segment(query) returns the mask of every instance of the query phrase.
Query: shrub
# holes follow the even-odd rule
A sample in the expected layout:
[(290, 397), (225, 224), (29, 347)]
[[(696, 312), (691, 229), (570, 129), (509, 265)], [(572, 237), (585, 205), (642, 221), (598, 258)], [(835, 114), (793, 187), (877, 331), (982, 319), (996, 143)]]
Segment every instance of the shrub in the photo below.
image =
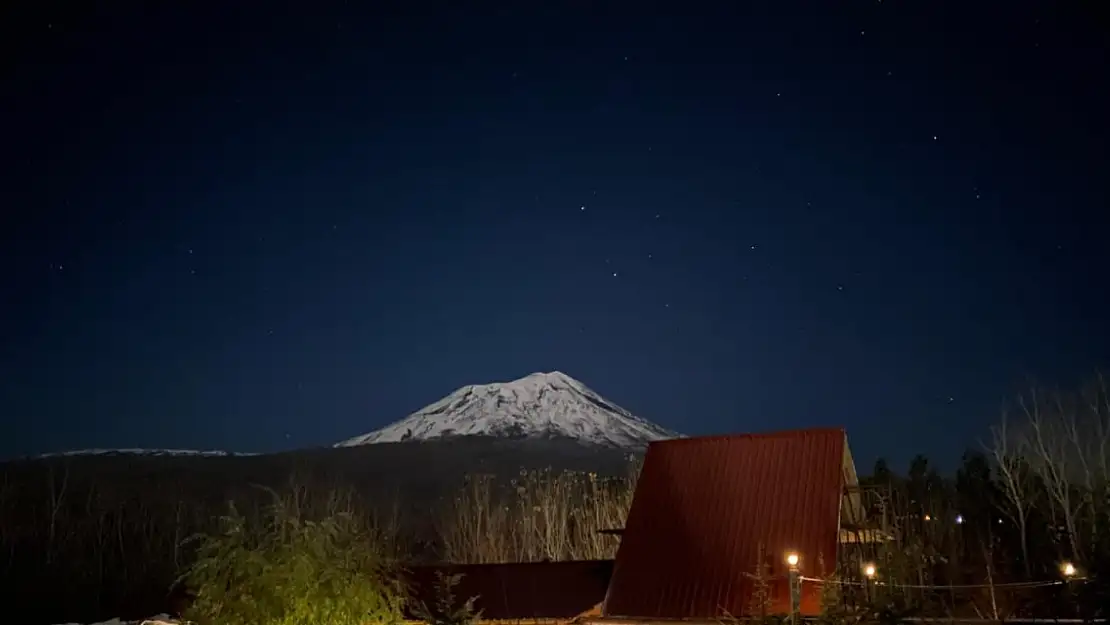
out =
[(460, 603), (455, 596), (455, 589), (463, 575), (459, 573), (449, 575), (437, 570), (435, 587), (436, 599), (435, 604), (431, 606), (422, 601), (413, 606), (412, 612), (415, 617), (429, 625), (472, 625), (480, 620), (482, 612), (474, 609), (478, 596), (471, 597)]
[(352, 513), (330, 511), (316, 519), (308, 518), (295, 496), (280, 497), (275, 492), (273, 503), (254, 520), (241, 515), (234, 507), (221, 520), (218, 531), (196, 537), (197, 558), (180, 579), (195, 598), (184, 616), (201, 624), (224, 625), (353, 625), (398, 623), (402, 617), (403, 593), (389, 580), (378, 547), (365, 527)]

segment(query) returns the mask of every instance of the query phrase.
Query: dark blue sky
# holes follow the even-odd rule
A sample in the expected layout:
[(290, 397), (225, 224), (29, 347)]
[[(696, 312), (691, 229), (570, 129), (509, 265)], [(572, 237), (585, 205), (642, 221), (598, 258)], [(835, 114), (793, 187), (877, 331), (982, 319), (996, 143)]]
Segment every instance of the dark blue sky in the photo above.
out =
[(1073, 384), (1110, 358), (1106, 287), (1110, 152), (1105, 34), (1090, 3), (913, 1), (775, 2), (689, 4), (512, 2), (472, 11), (426, 3), (147, 3), (143, 9), (21, 3), (4, 9), (10, 52), (2, 84), (4, 173), (0, 289), (0, 455), (93, 447), (185, 447), (263, 451), (333, 442), (382, 426), (465, 384), (511, 379), (539, 370), (564, 370), (642, 417), (692, 435), (833, 424), (846, 426), (861, 466), (884, 454), (901, 464), (918, 450), (950, 463), (987, 428), (1027, 376)]

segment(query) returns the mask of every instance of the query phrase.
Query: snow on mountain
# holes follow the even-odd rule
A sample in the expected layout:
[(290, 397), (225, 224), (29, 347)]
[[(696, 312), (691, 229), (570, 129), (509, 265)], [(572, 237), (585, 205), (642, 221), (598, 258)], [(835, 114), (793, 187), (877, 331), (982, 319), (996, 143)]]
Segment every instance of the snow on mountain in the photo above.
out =
[(403, 419), (378, 430), (337, 443), (336, 448), (376, 443), (434, 439), (455, 436), (478, 435), (519, 438), (568, 437), (584, 443), (617, 447), (640, 447), (652, 441), (679, 437), (676, 433), (634, 416), (626, 410), (605, 399), (580, 382), (560, 372), (533, 374), (511, 382), (465, 386)]

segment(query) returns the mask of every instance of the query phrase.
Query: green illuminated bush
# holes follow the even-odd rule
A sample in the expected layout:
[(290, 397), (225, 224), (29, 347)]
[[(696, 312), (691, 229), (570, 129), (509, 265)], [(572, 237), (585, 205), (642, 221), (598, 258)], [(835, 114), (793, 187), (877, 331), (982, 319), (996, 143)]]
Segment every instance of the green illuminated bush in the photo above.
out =
[(241, 514), (234, 508), (222, 518), (219, 531), (197, 537), (197, 558), (180, 579), (195, 598), (184, 616), (203, 625), (338, 625), (391, 624), (401, 621), (403, 594), (388, 578), (378, 543), (371, 532), (351, 512), (329, 510), (315, 518), (305, 512), (296, 496), (280, 497), (275, 493), (273, 504), (251, 519)]

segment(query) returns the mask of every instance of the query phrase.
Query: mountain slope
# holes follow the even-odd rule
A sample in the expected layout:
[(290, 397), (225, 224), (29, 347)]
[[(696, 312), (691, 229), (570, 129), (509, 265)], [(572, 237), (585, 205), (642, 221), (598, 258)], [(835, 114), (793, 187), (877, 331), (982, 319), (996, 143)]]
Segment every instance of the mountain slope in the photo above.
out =
[(465, 386), (403, 419), (378, 430), (335, 444), (339, 447), (411, 440), (429, 440), (457, 436), (489, 436), (509, 438), (570, 438), (582, 443), (615, 447), (640, 447), (652, 441), (678, 437), (676, 433), (634, 416), (626, 410), (605, 399), (580, 382), (560, 372), (533, 374), (511, 382)]

